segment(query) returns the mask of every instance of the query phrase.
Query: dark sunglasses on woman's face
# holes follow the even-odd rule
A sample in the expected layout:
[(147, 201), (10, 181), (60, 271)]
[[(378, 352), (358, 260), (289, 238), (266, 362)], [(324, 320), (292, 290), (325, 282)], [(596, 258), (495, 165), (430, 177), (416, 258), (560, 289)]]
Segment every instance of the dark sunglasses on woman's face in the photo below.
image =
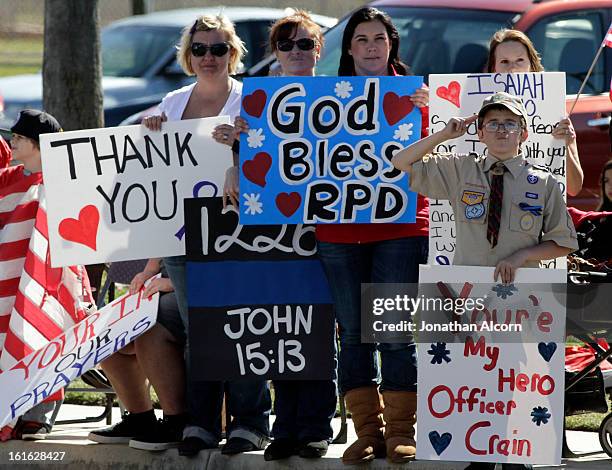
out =
[(230, 48), (229, 44), (225, 43), (216, 43), (209, 46), (199, 42), (195, 42), (191, 44), (191, 53), (196, 57), (204, 57), (209, 49), (213, 56), (220, 57), (224, 56), (228, 52)]
[(295, 41), (290, 39), (278, 40), (277, 45), (278, 50), (285, 52), (292, 51), (295, 44), (301, 51), (308, 51), (312, 50), (315, 46), (315, 41), (310, 38), (302, 38)]

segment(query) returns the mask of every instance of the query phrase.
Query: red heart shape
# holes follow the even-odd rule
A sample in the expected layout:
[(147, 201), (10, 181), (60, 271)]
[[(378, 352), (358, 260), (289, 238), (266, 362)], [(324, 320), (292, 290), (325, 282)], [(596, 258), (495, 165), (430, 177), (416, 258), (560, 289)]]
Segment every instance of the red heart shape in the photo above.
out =
[(251, 94), (244, 97), (242, 104), (245, 112), (252, 116), (259, 118), (262, 113), (266, 103), (267, 97), (266, 93), (260, 89)]
[(443, 99), (444, 99), (455, 105), (458, 108), (460, 108), (460, 99), (461, 85), (457, 81), (453, 81), (449, 83), (448, 87), (440, 86), (436, 91), (436, 95)]
[(281, 213), (287, 217), (289, 217), (295, 213), (299, 208), (301, 204), (301, 197), (299, 193), (295, 192), (289, 193), (279, 193), (276, 197), (275, 201), (277, 207)]
[(266, 187), (266, 176), (272, 164), (272, 158), (267, 152), (261, 152), (256, 154), (252, 160), (245, 161), (242, 168), (245, 178), (261, 187)]
[(78, 219), (70, 218), (63, 219), (59, 225), (58, 231), (60, 236), (66, 240), (84, 245), (96, 251), (96, 241), (100, 216), (97, 207), (93, 205), (87, 205), (80, 210)]
[(399, 96), (393, 92), (387, 92), (383, 99), (383, 110), (388, 123), (392, 126), (394, 125), (410, 113), (415, 106), (409, 96)]

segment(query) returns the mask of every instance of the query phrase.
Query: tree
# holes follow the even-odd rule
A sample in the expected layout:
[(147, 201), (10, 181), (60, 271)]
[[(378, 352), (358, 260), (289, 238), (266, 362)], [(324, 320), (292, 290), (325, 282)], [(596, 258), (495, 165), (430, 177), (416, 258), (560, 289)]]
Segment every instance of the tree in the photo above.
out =
[(101, 82), (100, 32), (98, 10), (98, 0), (45, 0), (44, 54), (43, 59), (43, 108), (56, 117), (65, 130), (71, 130), (104, 127), (103, 100)]
[[(101, 60), (100, 53), (100, 34), (98, 10), (98, 0), (45, 0), (44, 50), (43, 61), (43, 108), (57, 118), (64, 130), (72, 130), (104, 127)], [(87, 266), (92, 289), (99, 291), (104, 264)]]
[(146, 0), (132, 0), (132, 14), (135, 15), (141, 15), (146, 13), (147, 9)]

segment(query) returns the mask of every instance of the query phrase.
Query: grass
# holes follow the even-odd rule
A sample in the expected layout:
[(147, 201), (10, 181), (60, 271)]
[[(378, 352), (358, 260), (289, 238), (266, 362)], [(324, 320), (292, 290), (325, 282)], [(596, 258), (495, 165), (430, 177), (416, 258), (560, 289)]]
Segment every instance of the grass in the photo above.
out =
[[(568, 430), (597, 432), (602, 421), (607, 415), (607, 413), (588, 413), (566, 417), (566, 427)], [(608, 409), (612, 410), (612, 403), (609, 396), (608, 399)]]
[(42, 69), (43, 51), (43, 40), (42, 36), (38, 38), (27, 37), (23, 38), (16, 37), (1, 36), (0, 41), (3, 45), (0, 49), (0, 76), (7, 76), (28, 73), (34, 73)]

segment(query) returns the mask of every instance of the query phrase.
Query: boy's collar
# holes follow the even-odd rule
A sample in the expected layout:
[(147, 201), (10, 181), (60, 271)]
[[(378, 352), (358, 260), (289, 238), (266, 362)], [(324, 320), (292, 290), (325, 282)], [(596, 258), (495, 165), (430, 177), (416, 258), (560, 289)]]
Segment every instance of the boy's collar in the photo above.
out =
[[(527, 162), (520, 152), (518, 155), (510, 159), (504, 160), (503, 162), (508, 171), (512, 174), (513, 177), (518, 177), (524, 166)], [(483, 170), (487, 173), (496, 162), (502, 161), (491, 155), (488, 155), (483, 161)]]

